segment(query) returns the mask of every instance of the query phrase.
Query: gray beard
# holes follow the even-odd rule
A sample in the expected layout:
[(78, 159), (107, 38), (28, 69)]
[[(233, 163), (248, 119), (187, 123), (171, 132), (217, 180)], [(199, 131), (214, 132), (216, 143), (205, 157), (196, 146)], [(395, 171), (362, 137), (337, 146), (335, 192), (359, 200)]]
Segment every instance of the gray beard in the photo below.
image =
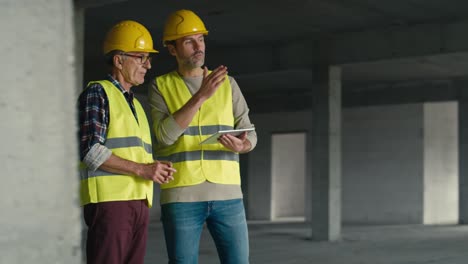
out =
[(187, 69), (194, 69), (199, 68), (204, 65), (204, 58), (201, 60), (197, 62), (193, 61), (190, 57), (189, 59), (185, 60), (184, 64)]

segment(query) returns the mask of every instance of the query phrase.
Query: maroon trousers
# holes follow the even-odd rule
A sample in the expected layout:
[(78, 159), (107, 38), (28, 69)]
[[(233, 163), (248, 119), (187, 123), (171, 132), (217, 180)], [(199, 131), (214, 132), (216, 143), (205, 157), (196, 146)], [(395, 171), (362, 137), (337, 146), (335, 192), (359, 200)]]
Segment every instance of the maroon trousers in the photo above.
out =
[(88, 264), (143, 264), (146, 250), (146, 246), (149, 218), (149, 209), (145, 200), (137, 200), (133, 201), (115, 201), (84, 205), (84, 218), (88, 228), (86, 250)]

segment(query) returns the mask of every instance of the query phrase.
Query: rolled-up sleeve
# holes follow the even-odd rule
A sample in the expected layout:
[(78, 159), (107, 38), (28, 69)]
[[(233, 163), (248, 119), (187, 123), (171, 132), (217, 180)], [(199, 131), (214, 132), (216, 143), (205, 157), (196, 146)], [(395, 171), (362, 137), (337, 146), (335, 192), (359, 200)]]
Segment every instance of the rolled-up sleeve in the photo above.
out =
[(80, 158), (87, 166), (91, 170), (95, 170), (105, 162), (113, 152), (103, 145), (106, 140), (109, 121), (109, 108), (107, 96), (103, 88), (100, 84), (96, 83), (87, 88), (80, 96), (78, 100), (79, 128), (79, 140)]

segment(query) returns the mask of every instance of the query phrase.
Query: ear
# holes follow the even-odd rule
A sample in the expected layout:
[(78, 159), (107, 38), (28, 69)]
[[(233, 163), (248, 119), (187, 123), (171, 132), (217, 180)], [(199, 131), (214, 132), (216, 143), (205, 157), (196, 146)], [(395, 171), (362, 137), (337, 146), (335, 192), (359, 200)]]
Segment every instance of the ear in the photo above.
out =
[(122, 62), (123, 64), (122, 58), (118, 55), (114, 55), (113, 60), (113, 62), (114, 66), (118, 68), (118, 69), (122, 69)]
[(171, 44), (167, 45), (168, 51), (172, 56), (176, 56), (176, 49), (174, 45), (169, 45)]

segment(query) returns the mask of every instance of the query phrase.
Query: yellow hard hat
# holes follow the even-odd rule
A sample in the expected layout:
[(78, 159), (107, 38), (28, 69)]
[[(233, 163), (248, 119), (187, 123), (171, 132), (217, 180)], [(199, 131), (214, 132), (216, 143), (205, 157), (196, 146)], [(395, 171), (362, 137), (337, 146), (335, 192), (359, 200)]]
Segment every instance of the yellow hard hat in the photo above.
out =
[(187, 10), (182, 9), (174, 12), (168, 18), (165, 25), (163, 35), (163, 44), (165, 45), (166, 41), (175, 40), (187, 36), (197, 34), (202, 34), (207, 35), (208, 33), (203, 22), (193, 11)]
[(118, 23), (111, 28), (107, 34), (103, 44), (103, 49), (104, 55), (114, 50), (120, 50), (126, 52), (141, 52), (158, 53), (158, 51), (153, 48), (153, 41), (151, 36), (148, 30), (141, 24), (135, 21), (130, 20), (126, 20)]

